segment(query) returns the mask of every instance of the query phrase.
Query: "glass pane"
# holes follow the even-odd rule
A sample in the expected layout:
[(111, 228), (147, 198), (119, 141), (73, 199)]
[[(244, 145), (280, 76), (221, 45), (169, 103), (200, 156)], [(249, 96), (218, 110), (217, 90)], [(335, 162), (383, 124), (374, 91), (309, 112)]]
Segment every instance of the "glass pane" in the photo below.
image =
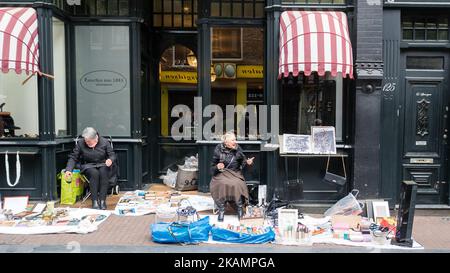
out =
[(334, 3), (337, 4), (345, 4), (345, 0), (334, 0)]
[(174, 13), (181, 13), (182, 11), (182, 5), (181, 0), (175, 0), (173, 1), (174, 7)]
[(174, 17), (174, 27), (181, 27), (182, 25), (182, 16), (178, 14), (175, 14)]
[(184, 1), (183, 12), (185, 14), (192, 14), (193, 12), (192, 5), (192, 1), (190, 0), (186, 0)]
[(184, 19), (183, 26), (186, 27), (192, 27), (192, 16), (190, 15), (184, 15)]
[(425, 19), (423, 18), (418, 18), (414, 23), (414, 27), (417, 28), (421, 28), (425, 27)]
[(157, 14), (156, 13), (153, 17), (153, 25), (156, 27), (161, 27), (162, 25), (162, 16)]
[(222, 12), (221, 16), (224, 17), (230, 17), (231, 15), (231, 5), (230, 3), (226, 3), (222, 2)]
[(437, 40), (437, 30), (427, 30), (427, 40)]
[(241, 44), (242, 44), (241, 39), (241, 28), (212, 28), (212, 59), (239, 59), (242, 57)]
[(233, 15), (233, 17), (242, 17), (242, 4), (240, 3), (233, 3), (232, 9)]
[(443, 70), (444, 68), (444, 58), (442, 57), (417, 56), (407, 56), (406, 64), (406, 68), (409, 69), (424, 69)]
[(108, 3), (108, 15), (115, 16), (117, 16), (119, 14), (118, 9), (118, 1), (116, 0), (109, 0)]
[(107, 3), (107, 1), (105, 0), (97, 0), (97, 15), (107, 15), (106, 9)]
[(403, 39), (406, 40), (413, 40), (413, 30), (411, 29), (404, 29), (403, 32)]
[(407, 28), (411, 28), (413, 27), (413, 23), (411, 19), (412, 18), (404, 18), (402, 21), (402, 27), (405, 28), (405, 27)]
[(153, 12), (158, 12), (158, 13), (162, 12), (162, 9), (161, 0), (154, 0), (153, 3)]
[(323, 4), (332, 4), (333, 2), (333, 0), (321, 0), (320, 3)]
[(122, 136), (130, 136), (130, 69), (129, 26), (75, 26), (75, 55), (76, 79), (77, 129), (79, 133), (86, 126), (91, 126), (99, 130), (103, 135)]
[(247, 3), (245, 3), (244, 6), (244, 17), (247, 18), (252, 18), (253, 16), (253, 4)]
[(415, 32), (415, 38), (413, 39), (418, 40), (425, 40), (425, 30), (420, 30), (416, 29)]
[(211, 3), (211, 16), (215, 17), (219, 17), (220, 15), (220, 5), (221, 4), (215, 2)]
[(119, 0), (119, 15), (124, 16), (128, 16), (129, 14), (129, 2), (126, 0)]
[(448, 40), (448, 30), (439, 30), (439, 40)]
[(264, 3), (257, 3), (255, 6), (255, 14), (256, 12), (255, 17), (258, 18), (264, 18)]
[(164, 5), (163, 10), (164, 8), (164, 13), (172, 13), (172, 1), (170, 0), (164, 0)]
[(439, 18), (438, 21), (438, 27), (441, 28), (448, 28), (448, 19), (446, 18)]
[(167, 27), (172, 27), (172, 16), (170, 15), (164, 15), (164, 26)]
[(426, 25), (427, 30), (428, 28), (432, 28), (431, 29), (437, 28), (436, 21), (437, 20), (429, 19), (428, 18)]
[[(96, 0), (91, 0), (88, 2), (89, 14), (91, 15), (95, 15), (96, 13)], [(84, 13), (85, 12), (81, 13), (84, 14)]]
[(67, 129), (67, 113), (66, 80), (66, 69), (65, 26), (63, 22), (55, 18), (53, 20), (53, 55), (54, 73), (55, 79), (53, 80), (54, 84), (55, 116), (55, 136), (65, 136), (68, 134)]

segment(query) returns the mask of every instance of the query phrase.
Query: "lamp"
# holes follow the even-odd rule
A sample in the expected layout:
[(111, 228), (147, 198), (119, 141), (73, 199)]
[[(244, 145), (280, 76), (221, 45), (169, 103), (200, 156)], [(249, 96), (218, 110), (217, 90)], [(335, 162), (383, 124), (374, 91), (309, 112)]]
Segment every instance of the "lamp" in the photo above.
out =
[(186, 59), (187, 57), (187, 61), (189, 65), (189, 66), (196, 67), (197, 67), (197, 59), (192, 51), (190, 51), (187, 56)]
[(214, 70), (214, 68), (215, 67), (211, 66), (211, 82), (214, 82), (216, 79), (216, 74)]

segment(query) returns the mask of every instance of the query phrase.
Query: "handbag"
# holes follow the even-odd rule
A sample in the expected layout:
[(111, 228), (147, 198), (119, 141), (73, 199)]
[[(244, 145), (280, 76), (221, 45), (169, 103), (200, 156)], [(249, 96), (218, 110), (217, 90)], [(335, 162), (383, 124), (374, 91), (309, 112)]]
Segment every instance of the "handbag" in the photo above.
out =
[(344, 156), (341, 157), (342, 161), (343, 168), (344, 172), (344, 176), (339, 175), (328, 171), (330, 159), (330, 155), (328, 158), (326, 170), (325, 175), (323, 180), (326, 182), (327, 182), (331, 183), (335, 185), (342, 186), (347, 182), (346, 168), (344, 158)]

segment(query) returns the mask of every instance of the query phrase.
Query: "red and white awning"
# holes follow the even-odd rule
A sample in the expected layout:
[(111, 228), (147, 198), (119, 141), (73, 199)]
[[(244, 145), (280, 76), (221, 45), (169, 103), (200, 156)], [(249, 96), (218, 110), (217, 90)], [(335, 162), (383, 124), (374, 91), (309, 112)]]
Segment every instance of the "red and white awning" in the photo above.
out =
[(291, 73), (296, 76), (303, 71), (305, 76), (309, 76), (313, 72), (317, 72), (321, 77), (328, 71), (335, 77), (340, 71), (343, 77), (348, 76), (353, 79), (353, 61), (352, 48), (347, 23), (346, 13), (340, 12), (308, 11), (286, 11), (281, 14), (280, 22), (279, 59), (279, 78), (286, 77)]
[(39, 70), (39, 54), (38, 31), (38, 25), (36, 11), (32, 8), (23, 8), (5, 7), (0, 9), (0, 56), (1, 70), (4, 74), (13, 69), (18, 75), (24, 71), (27, 75), (31, 73), (33, 74), (37, 73), (42, 74)]

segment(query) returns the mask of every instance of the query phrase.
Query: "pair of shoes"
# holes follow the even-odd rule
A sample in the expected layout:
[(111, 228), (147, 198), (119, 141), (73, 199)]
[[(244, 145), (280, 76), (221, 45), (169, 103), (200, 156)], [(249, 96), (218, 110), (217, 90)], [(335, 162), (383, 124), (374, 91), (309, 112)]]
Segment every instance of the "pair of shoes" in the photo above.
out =
[(100, 200), (100, 204), (99, 208), (102, 210), (106, 210), (107, 208), (106, 204), (106, 200)]
[(92, 200), (92, 209), (100, 209), (99, 202), (96, 200)]

